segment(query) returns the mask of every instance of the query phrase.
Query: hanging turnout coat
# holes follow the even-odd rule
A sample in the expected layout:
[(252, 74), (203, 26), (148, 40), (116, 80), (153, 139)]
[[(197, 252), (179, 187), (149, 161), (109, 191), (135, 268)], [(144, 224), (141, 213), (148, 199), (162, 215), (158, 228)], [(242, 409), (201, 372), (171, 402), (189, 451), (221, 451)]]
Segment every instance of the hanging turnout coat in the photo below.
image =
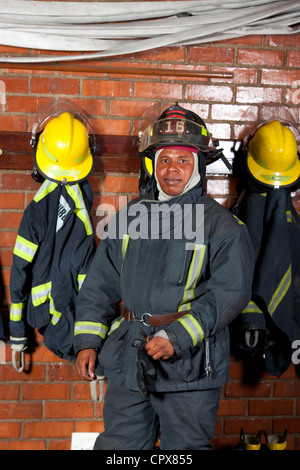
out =
[[(146, 337), (164, 328), (176, 351), (176, 357), (169, 360), (153, 361), (156, 372), (147, 385), (148, 391), (169, 392), (219, 387), (229, 379), (229, 342), (227, 326), (246, 305), (250, 299), (254, 260), (251, 242), (245, 225), (240, 223), (232, 214), (208, 196), (204, 195), (199, 184), (188, 192), (162, 204), (145, 196), (133, 201), (118, 213), (108, 226), (108, 232), (101, 240), (76, 304), (75, 343), (76, 352), (86, 348), (96, 348), (98, 352), (98, 361), (107, 377), (116, 383), (132, 390), (138, 390), (136, 377), (137, 371), (137, 350), (133, 345), (135, 339), (141, 339), (141, 330)], [(126, 308), (132, 311), (138, 319), (150, 315), (189, 311), (171, 324), (157, 327), (149, 326), (137, 321), (131, 322), (119, 314), (118, 304), (122, 300)], [(171, 213), (174, 208), (178, 210), (192, 209), (195, 232), (199, 237), (194, 237), (185, 230), (180, 231), (180, 216)], [(189, 221), (185, 227), (191, 229)], [(196, 220), (194, 215), (199, 208)], [(211, 373), (207, 373), (209, 365)]]
[(241, 314), (241, 326), (245, 331), (258, 330), (266, 332), (266, 343), (264, 352), (268, 374), (279, 376), (290, 366), (292, 354), (291, 347), (292, 341), (299, 336), (300, 324), (300, 220), (293, 206), (290, 192), (283, 189), (259, 193), (245, 192), (239, 203), (233, 208), (233, 212), (247, 225), (255, 253), (255, 269), (251, 301)]
[(11, 303), (9, 327), (10, 331), (10, 340), (12, 344), (27, 344), (27, 325), (34, 327), (43, 335), (45, 345), (60, 358), (74, 360), (73, 334), (74, 330), (75, 302), (95, 250), (95, 240), (89, 214), (89, 209), (92, 204), (92, 192), (87, 181), (80, 184), (64, 185), (45, 180), (31, 202), (24, 211), (13, 252), (13, 260), (10, 283)]

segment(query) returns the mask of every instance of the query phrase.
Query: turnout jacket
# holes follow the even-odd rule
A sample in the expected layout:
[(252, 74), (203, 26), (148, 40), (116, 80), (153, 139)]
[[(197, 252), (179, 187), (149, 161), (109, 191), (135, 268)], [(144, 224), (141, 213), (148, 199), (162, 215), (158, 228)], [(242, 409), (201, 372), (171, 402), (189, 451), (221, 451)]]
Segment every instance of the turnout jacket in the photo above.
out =
[(34, 327), (44, 336), (44, 342), (47, 347), (58, 356), (65, 359), (74, 359), (73, 339), (75, 312), (75, 301), (85, 277), (91, 260), (95, 250), (95, 240), (88, 210), (92, 203), (92, 192), (88, 183), (69, 185), (63, 185), (45, 180), (31, 202), (24, 211), (13, 252), (13, 259), (10, 283), (11, 303), (9, 327), (11, 343), (15, 345), (27, 343), (27, 325)]
[(266, 192), (256, 193), (245, 190), (233, 211), (247, 226), (255, 253), (255, 271), (254, 275), (251, 301), (243, 311), (239, 323), (242, 331), (247, 332), (255, 330), (264, 332), (265, 342), (264, 347), (258, 343), (258, 347), (263, 349), (268, 374), (279, 376), (291, 365), (291, 344), (294, 339), (299, 338), (300, 324), (300, 220), (293, 206), (290, 192), (283, 189)]
[[(203, 194), (200, 184), (188, 192), (162, 204), (155, 200), (140, 197), (121, 210), (111, 222), (98, 247), (76, 304), (75, 343), (76, 352), (86, 348), (97, 348), (98, 360), (106, 376), (116, 383), (132, 390), (138, 390), (136, 378), (137, 349), (131, 345), (135, 339), (141, 339), (141, 330), (146, 337), (164, 328), (176, 351), (176, 357), (169, 360), (153, 361), (156, 373), (148, 383), (148, 391), (164, 391), (193, 390), (217, 387), (229, 380), (229, 342), (227, 325), (240, 313), (250, 300), (253, 269), (253, 252), (246, 226), (242, 224), (228, 211), (211, 198)], [(119, 312), (118, 305), (122, 299), (126, 308), (134, 312), (136, 318), (141, 318), (145, 312), (152, 315), (185, 311), (189, 312), (169, 325), (154, 327), (135, 321), (127, 321)], [(192, 213), (192, 224), (185, 220), (185, 228), (194, 227), (197, 236), (193, 238), (184, 230), (180, 231), (177, 214), (172, 215), (170, 209), (187, 209), (187, 216)], [(208, 366), (213, 373), (205, 373)], [(167, 220), (168, 209), (170, 225)]]

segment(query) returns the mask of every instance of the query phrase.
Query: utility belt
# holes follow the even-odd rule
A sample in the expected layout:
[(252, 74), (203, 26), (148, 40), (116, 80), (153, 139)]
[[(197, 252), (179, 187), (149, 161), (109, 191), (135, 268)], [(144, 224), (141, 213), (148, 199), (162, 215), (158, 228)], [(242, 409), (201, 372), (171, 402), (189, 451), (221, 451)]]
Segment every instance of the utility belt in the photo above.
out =
[(125, 307), (124, 307), (122, 312), (122, 316), (128, 321), (133, 322), (140, 322), (147, 326), (156, 326), (167, 325), (171, 324), (178, 319), (190, 312), (190, 310), (165, 314), (157, 315), (153, 315), (149, 313), (143, 313), (141, 317), (137, 317), (133, 311), (129, 310)]

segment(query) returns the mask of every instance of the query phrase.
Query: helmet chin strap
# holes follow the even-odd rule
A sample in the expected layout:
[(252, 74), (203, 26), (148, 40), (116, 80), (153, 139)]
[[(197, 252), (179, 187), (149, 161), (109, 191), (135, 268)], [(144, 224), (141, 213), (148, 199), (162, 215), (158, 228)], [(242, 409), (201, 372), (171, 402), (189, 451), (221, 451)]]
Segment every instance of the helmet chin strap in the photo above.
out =
[(198, 155), (196, 152), (192, 152), (194, 159), (194, 165), (193, 172), (189, 180), (185, 186), (182, 192), (178, 195), (173, 196), (167, 194), (163, 191), (157, 178), (156, 171), (156, 166), (157, 160), (160, 154), (164, 148), (161, 148), (155, 152), (154, 165), (154, 174), (157, 186), (157, 188), (159, 192), (158, 196), (158, 200), (164, 202), (164, 201), (168, 201), (174, 198), (184, 194), (197, 185), (200, 180), (200, 175), (198, 165)]

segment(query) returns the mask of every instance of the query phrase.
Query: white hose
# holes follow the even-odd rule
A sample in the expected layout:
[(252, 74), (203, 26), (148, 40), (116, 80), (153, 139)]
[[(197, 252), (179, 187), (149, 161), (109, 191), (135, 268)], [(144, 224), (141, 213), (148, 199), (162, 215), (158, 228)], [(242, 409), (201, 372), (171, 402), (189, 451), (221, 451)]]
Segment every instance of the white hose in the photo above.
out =
[(0, 0), (0, 45), (58, 51), (85, 51), (79, 54), (68, 56), (31, 56), (0, 57), (0, 62), (11, 63), (42, 63), (95, 59), (133, 53), (163, 47), (190, 45), (233, 38), (253, 34), (292, 34), (300, 31), (300, 27), (293, 26), (300, 23), (300, 4), (298, 0), (250, 0), (246, 2), (232, 0), (194, 1), (148, 2), (64, 2), (11, 0), (13, 1)]

